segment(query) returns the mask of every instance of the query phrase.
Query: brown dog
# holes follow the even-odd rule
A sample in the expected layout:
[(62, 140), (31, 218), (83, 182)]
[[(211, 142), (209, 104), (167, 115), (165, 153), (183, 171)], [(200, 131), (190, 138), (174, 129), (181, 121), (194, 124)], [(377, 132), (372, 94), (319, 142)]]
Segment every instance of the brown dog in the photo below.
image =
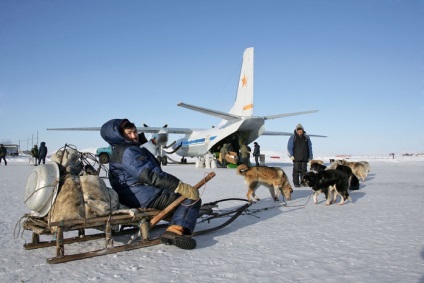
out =
[(256, 189), (261, 185), (262, 185), (268, 188), (272, 197), (275, 201), (279, 200), (280, 191), (284, 195), (287, 200), (291, 200), (291, 194), (293, 191), (286, 174), (281, 168), (275, 167), (260, 166), (258, 167), (249, 167), (243, 164), (237, 167), (237, 173), (245, 177), (245, 182), (248, 186), (247, 198), (249, 202), (252, 202), (252, 196), (256, 200), (260, 200), (255, 194)]

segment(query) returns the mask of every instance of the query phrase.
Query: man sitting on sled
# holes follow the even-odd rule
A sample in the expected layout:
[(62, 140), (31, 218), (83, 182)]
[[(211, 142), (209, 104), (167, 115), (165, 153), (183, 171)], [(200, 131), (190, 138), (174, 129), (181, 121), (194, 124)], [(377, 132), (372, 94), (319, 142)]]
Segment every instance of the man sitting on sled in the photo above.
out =
[(104, 124), (101, 129), (101, 137), (113, 147), (112, 155), (109, 164), (109, 180), (112, 187), (118, 194), (120, 203), (132, 208), (137, 208), (141, 207), (162, 210), (182, 195), (187, 198), (177, 207), (173, 214), (168, 227), (164, 233), (160, 236), (162, 243), (176, 246), (183, 249), (194, 249), (196, 246), (196, 241), (190, 236), (194, 230), (201, 205), (201, 199), (199, 199), (199, 192), (191, 186), (183, 182), (174, 176), (163, 171), (155, 157), (146, 148), (140, 148), (140, 144), (146, 142), (144, 135), (140, 135), (142, 140), (141, 141), (134, 124), (127, 119), (112, 119)]

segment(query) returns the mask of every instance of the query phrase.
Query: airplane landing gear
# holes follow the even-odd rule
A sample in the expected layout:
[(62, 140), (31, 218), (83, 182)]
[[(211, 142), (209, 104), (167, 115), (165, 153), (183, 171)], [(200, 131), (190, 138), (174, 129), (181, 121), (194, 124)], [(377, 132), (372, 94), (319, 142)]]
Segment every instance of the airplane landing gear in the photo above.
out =
[(156, 157), (159, 162), (159, 164), (163, 164), (161, 165), (166, 166), (168, 163), (167, 157), (165, 156), (158, 156)]

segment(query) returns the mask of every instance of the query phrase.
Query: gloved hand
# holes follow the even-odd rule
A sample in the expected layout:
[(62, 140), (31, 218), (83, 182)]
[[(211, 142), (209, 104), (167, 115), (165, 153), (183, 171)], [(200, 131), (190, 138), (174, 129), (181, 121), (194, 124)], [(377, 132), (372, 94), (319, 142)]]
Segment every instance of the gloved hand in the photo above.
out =
[(290, 156), (290, 158), (293, 162), (295, 158), (294, 157), (294, 156)]
[(190, 185), (182, 182), (181, 181), (175, 190), (175, 193), (178, 193), (185, 197), (189, 199), (196, 200), (200, 199), (199, 198), (199, 191), (194, 188)]

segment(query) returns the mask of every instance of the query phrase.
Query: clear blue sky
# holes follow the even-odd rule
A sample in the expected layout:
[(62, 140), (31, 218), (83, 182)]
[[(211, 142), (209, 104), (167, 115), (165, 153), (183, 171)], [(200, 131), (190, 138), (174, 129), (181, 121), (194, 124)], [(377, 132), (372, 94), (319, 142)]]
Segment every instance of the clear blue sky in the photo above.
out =
[[(162, 126), (203, 128), (218, 124), (219, 119), (176, 106), (179, 101), (225, 111), (233, 106), (243, 51), (250, 46), (255, 48), (254, 115), (268, 115), (318, 109), (318, 113), (268, 121), (265, 129), (275, 131), (292, 131), (297, 123), (302, 123), (307, 133), (326, 135), (330, 137), (312, 139), (315, 154), (359, 154), (424, 153), (424, 1), (355, 0), (337, 1), (248, 1), (145, 1), (73, 0), (66, 1), (0, 0), (0, 142), (21, 142), (22, 149), (32, 148), (32, 140), (45, 141), (50, 150), (55, 150), (67, 143), (75, 144), (79, 149), (106, 146), (98, 132), (54, 132), (45, 129), (56, 127), (100, 126), (109, 119), (126, 117), (139, 125)], [(286, 152), (287, 137), (259, 137), (262, 149)]]

